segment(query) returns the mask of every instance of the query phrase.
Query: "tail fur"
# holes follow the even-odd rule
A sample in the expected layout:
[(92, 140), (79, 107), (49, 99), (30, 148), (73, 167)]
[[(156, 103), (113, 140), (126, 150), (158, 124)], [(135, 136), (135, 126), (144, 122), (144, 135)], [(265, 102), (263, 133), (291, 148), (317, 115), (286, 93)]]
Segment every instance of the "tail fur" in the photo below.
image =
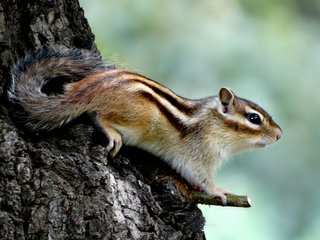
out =
[(57, 81), (65, 79), (79, 80), (87, 76), (104, 70), (109, 67), (102, 62), (100, 54), (78, 49), (71, 49), (60, 46), (51, 46), (38, 49), (28, 54), (15, 65), (12, 74), (12, 82), (8, 92), (8, 96), (10, 101), (21, 106), (26, 115), (24, 120), (27, 126), (34, 130), (48, 130), (62, 125), (72, 120), (86, 111), (85, 107), (78, 103), (73, 103), (72, 110), (65, 102), (65, 94), (49, 95), (43, 91), (44, 86), (51, 80)]

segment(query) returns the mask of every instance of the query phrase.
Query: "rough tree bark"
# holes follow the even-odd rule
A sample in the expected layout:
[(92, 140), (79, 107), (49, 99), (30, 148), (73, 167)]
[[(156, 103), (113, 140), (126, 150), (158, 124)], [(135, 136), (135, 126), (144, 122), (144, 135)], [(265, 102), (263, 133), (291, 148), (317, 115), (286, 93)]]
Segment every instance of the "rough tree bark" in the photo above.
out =
[(22, 126), (15, 124), (12, 115), (14, 111), (7, 100), (6, 91), (10, 81), (10, 73), (13, 63), (27, 51), (45, 44), (57, 43), (72, 47), (84, 48), (96, 51), (92, 33), (77, 0), (0, 0), (0, 124), (0, 239), (147, 239), (204, 239), (203, 227), (204, 219), (199, 209), (184, 198), (176, 188), (172, 179), (177, 179), (176, 173), (161, 161), (139, 150), (124, 148), (119, 156), (112, 160), (107, 158), (105, 151), (105, 139), (84, 116), (66, 127), (47, 133), (34, 134), (26, 131)]

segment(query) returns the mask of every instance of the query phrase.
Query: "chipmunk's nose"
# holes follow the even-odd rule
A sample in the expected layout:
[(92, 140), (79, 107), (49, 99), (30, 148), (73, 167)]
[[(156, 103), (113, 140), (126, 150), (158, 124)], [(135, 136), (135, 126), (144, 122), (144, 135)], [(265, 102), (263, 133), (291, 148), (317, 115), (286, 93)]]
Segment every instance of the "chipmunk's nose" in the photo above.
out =
[(282, 134), (282, 130), (280, 129), (281, 128), (277, 129), (276, 137), (276, 141), (277, 141), (281, 138)]
[(277, 142), (281, 137), (281, 134), (278, 134), (276, 137)]

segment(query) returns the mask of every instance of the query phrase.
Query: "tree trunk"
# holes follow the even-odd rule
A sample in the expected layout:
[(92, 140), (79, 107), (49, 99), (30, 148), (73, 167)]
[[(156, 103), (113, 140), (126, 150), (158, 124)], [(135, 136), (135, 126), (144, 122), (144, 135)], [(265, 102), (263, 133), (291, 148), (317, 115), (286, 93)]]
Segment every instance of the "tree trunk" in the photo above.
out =
[(6, 92), (10, 82), (10, 72), (15, 61), (29, 50), (42, 45), (57, 43), (70, 47), (84, 48), (96, 51), (93, 36), (77, 0), (28, 0), (0, 0), (0, 96), (0, 239), (155, 239), (205, 239), (203, 231), (204, 219), (199, 209), (184, 198), (176, 188), (173, 179), (177, 179), (176, 173), (160, 160), (139, 150), (125, 147), (115, 159), (108, 159), (105, 151), (106, 141), (105, 137), (97, 131), (86, 117), (81, 117), (66, 127), (46, 133), (37, 133), (27, 132), (21, 124), (15, 123), (15, 108), (8, 102)]

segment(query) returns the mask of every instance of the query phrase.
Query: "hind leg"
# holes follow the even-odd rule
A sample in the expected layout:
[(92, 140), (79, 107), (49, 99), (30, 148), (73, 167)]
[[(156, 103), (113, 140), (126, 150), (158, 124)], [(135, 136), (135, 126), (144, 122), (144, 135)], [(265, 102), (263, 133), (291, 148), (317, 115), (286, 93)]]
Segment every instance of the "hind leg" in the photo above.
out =
[(106, 135), (109, 141), (109, 142), (106, 148), (107, 151), (109, 156), (112, 158), (118, 153), (122, 145), (122, 139), (120, 134), (115, 129), (111, 127), (108, 121), (101, 116), (100, 115), (96, 115), (96, 118), (95, 118), (97, 125), (101, 128), (102, 132)]

